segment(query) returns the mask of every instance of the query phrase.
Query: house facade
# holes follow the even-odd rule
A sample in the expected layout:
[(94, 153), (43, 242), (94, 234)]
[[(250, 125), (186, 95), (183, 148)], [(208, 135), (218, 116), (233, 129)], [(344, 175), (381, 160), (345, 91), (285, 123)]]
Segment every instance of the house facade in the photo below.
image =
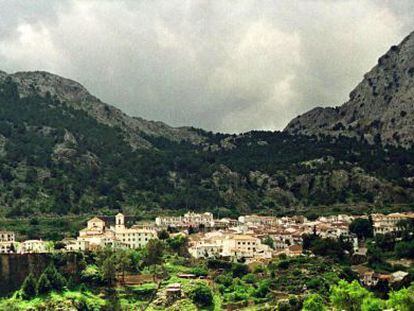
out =
[(14, 251), (15, 245), (15, 233), (11, 231), (0, 231), (0, 253), (10, 253)]

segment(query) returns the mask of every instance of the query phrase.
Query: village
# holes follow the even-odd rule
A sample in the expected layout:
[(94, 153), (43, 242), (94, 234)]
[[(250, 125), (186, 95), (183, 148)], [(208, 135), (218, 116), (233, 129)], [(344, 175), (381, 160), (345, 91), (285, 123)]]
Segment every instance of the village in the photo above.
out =
[[(354, 219), (361, 218), (371, 218), (374, 234), (397, 233), (400, 229), (398, 225), (401, 220), (414, 219), (414, 213), (373, 214), (360, 216), (340, 215), (321, 217), (311, 220), (303, 216), (281, 217), (250, 215), (241, 216), (237, 219), (224, 218), (216, 220), (211, 212), (201, 213), (188, 212), (181, 216), (161, 216), (156, 218), (154, 222), (146, 222), (130, 223), (125, 215), (118, 213), (114, 218), (108, 217), (94, 217), (87, 221), (86, 227), (80, 230), (77, 239), (71, 238), (65, 239), (58, 243), (39, 239), (33, 240), (18, 241), (14, 232), (6, 231), (0, 231), (0, 253), (7, 254), (49, 253), (60, 252), (86, 252), (108, 247), (116, 249), (129, 248), (136, 249), (144, 247), (150, 240), (159, 238), (160, 232), (167, 232), (171, 236), (183, 235), (188, 239), (188, 252), (194, 259), (225, 259), (232, 262), (242, 262), (247, 263), (260, 262), (264, 263), (283, 254), (285, 256), (300, 256), (304, 253), (303, 248), (303, 235), (316, 234), (322, 238), (344, 239), (352, 244), (354, 255), (365, 256), (367, 251), (365, 243), (349, 230), (349, 226)], [(401, 271), (391, 274), (379, 274), (370, 269), (360, 265), (356, 265), (352, 268), (359, 274), (361, 282), (368, 286), (376, 285), (380, 280), (393, 281), (401, 281), (408, 273)]]

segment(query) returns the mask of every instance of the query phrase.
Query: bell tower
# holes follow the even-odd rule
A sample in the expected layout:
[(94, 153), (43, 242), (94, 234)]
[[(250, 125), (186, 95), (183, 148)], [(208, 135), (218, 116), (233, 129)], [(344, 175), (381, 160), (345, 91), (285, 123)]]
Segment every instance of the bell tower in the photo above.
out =
[(118, 213), (115, 217), (115, 228), (118, 229), (124, 229), (125, 227), (125, 218), (123, 214), (122, 213)]

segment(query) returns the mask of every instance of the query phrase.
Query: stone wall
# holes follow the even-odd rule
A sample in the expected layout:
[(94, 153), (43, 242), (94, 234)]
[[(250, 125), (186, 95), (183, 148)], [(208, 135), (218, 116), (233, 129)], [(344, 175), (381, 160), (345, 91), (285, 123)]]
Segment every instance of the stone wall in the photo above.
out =
[(80, 259), (78, 254), (72, 253), (68, 253), (61, 256), (54, 256), (50, 254), (0, 254), (0, 297), (7, 295), (20, 288), (20, 287), (27, 275), (31, 272), (37, 277), (39, 277), (43, 270), (53, 261), (58, 270), (67, 277), (69, 276), (75, 279), (75, 280), (79, 278), (82, 262)]

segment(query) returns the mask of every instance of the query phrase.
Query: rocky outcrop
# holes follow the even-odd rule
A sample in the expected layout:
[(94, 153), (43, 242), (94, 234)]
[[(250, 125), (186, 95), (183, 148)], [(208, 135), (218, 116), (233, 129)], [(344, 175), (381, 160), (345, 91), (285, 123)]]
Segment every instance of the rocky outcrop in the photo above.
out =
[(175, 128), (161, 122), (151, 121), (145, 120), (141, 118), (128, 116), (119, 109), (105, 103), (89, 93), (88, 90), (79, 83), (50, 73), (41, 71), (27, 72), (18, 72), (10, 75), (0, 70), (0, 81), (10, 79), (17, 84), (20, 97), (25, 97), (31, 95), (50, 96), (55, 97), (76, 109), (81, 109), (85, 111), (99, 122), (114, 127), (119, 127), (125, 134), (125, 138), (133, 148), (147, 148), (151, 147), (151, 143), (146, 139), (146, 136), (162, 137), (174, 141), (179, 141), (183, 140), (197, 144), (201, 143), (204, 139), (201, 135), (192, 129), (187, 127), (181, 127)]
[(319, 135), (323, 134), (335, 136), (342, 135), (360, 138), (364, 138), (371, 143), (380, 142), (385, 145), (387, 144), (408, 147), (412, 146), (414, 142), (414, 32), (403, 40), (400, 45), (391, 47), (387, 53), (378, 59), (378, 63), (371, 71), (367, 73), (359, 84), (350, 94), (349, 101), (340, 107), (332, 108), (316, 108), (292, 120), (284, 130), (292, 134)]
[[(53, 260), (53, 256), (49, 254), (0, 254), (0, 297), (4, 296), (14, 291), (19, 289), (27, 276), (32, 273), (38, 278), (43, 271)], [(78, 254), (68, 252), (60, 262), (58, 268), (65, 276), (69, 276), (75, 280), (79, 280), (79, 271), (83, 268)]]

